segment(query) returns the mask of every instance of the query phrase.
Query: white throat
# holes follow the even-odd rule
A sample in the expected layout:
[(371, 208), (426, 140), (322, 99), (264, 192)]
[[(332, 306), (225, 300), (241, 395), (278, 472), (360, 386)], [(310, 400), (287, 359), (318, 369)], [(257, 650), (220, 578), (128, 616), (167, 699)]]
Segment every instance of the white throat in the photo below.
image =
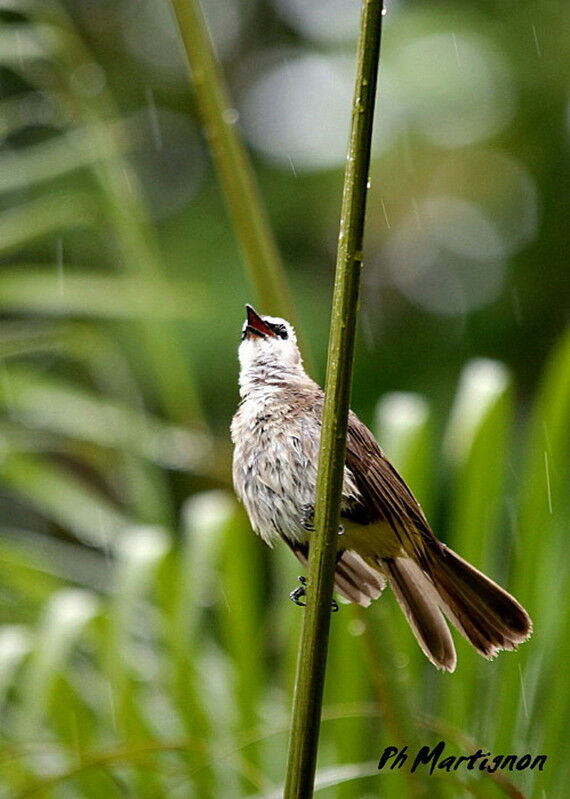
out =
[[(240, 374), (239, 378), (240, 396), (243, 398), (253, 391), (262, 391), (272, 387), (281, 387), (286, 384), (309, 380), (303, 368), (301, 357), (297, 349), (297, 359), (285, 359), (277, 358), (270, 348), (261, 348), (259, 341), (244, 341), (239, 348)], [(253, 347), (257, 347), (257, 351), (252, 351)]]

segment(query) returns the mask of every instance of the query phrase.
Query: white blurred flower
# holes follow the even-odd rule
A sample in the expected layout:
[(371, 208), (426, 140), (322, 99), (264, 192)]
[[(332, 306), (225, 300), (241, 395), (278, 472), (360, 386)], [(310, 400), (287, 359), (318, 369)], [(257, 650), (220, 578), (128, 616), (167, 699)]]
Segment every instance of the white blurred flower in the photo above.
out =
[(506, 62), (492, 42), (484, 37), (468, 33), (438, 33), (416, 37), (397, 50), (391, 65), (397, 75), (401, 93), (401, 101), (407, 106), (410, 123), (432, 144), (447, 148), (463, 147), (488, 138), (503, 129), (512, 118), (515, 106), (514, 89)]
[(488, 304), (496, 299), (503, 287), (506, 273), (501, 239), (491, 222), (481, 210), (468, 201), (450, 197), (427, 199), (415, 209), (392, 231), (383, 250), (383, 258), (391, 281), (411, 302), (432, 312), (444, 315), (461, 315)]
[(436, 195), (447, 195), (460, 196), (482, 207), (487, 217), (491, 219), (494, 227), (501, 238), (503, 253), (510, 255), (517, 252), (536, 236), (538, 228), (539, 213), (537, 188), (533, 178), (522, 163), (510, 155), (490, 149), (476, 149), (451, 154), (441, 162), (431, 181), (431, 191)]
[[(264, 63), (263, 56), (258, 56), (256, 64), (251, 67), (247, 84), (240, 101), (240, 119), (244, 133), (252, 146), (271, 160), (298, 170), (316, 170), (342, 166), (346, 156), (353, 90), (354, 72), (354, 59), (339, 55), (287, 51), (280, 54), (274, 53)], [(396, 103), (389, 101), (394, 95), (394, 87), (389, 70), (383, 69), (381, 79), (381, 94), (386, 101), (378, 115), (374, 143), (375, 148), (386, 148), (392, 144), (398, 129), (400, 111)]]

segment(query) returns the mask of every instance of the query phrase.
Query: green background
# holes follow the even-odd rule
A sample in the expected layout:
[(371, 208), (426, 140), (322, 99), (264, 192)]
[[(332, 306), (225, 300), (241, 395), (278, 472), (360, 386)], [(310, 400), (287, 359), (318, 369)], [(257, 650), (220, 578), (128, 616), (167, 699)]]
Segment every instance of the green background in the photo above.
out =
[[(246, 303), (255, 301), (199, 122), (184, 58), (167, 2), (23, 2), (1, 4), (0, 297), (0, 611), (0, 797), (278, 797), (284, 776), (288, 722), (301, 611), (286, 599), (300, 570), (289, 552), (267, 550), (253, 535), (231, 492), (229, 423), (238, 400), (236, 351)], [(318, 775), (322, 796), (563, 796), (566, 783), (570, 701), (567, 676), (570, 364), (568, 250), (570, 9), (563, 2), (401, 2), (387, 3), (352, 404), (412, 485), (439, 536), (518, 595), (534, 619), (535, 635), (517, 652), (487, 663), (458, 640), (458, 671), (444, 676), (426, 662), (389, 593), (367, 611), (343, 606), (333, 624)], [(323, 379), (358, 13), (356, 2), (205, 2), (203, 6), (235, 105), (232, 121), (248, 146), (285, 266), (315, 379)], [(374, 773), (384, 746), (433, 744), (444, 739), (449, 753), (548, 754), (546, 770), (507, 773), (503, 784), (478, 773)]]

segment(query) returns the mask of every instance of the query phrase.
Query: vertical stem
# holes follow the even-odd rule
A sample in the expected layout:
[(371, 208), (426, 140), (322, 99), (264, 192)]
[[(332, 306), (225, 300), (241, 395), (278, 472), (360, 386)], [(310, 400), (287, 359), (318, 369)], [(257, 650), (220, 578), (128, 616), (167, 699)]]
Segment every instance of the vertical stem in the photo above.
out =
[(286, 317), (299, 329), (285, 274), (248, 154), (236, 131), (237, 113), (230, 100), (221, 71), (203, 17), (198, 0), (170, 0), (177, 23), (190, 70), (199, 112), (217, 170), (235, 232), (242, 250), (250, 282), (265, 313), (277, 313)]
[(285, 799), (304, 799), (312, 796), (317, 752), (329, 630), (345, 453), (360, 275), (361, 270), (366, 198), (382, 24), (383, 0), (363, 0), (358, 48), (356, 81), (352, 112), (352, 125), (345, 174), (328, 355), (327, 374), (320, 447), (315, 509), (315, 530), (311, 539), (309, 565), (309, 586), (297, 670), (285, 795)]

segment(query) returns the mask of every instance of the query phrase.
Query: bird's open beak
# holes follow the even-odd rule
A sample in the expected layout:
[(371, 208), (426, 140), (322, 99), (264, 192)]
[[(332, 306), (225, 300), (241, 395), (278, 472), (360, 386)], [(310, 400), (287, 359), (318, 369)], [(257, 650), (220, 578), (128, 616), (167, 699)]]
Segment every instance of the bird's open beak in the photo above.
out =
[(247, 318), (247, 325), (246, 330), (248, 335), (253, 335), (264, 338), (268, 336), (272, 337), (276, 337), (276, 335), (272, 328), (259, 316), (252, 306), (246, 304)]

